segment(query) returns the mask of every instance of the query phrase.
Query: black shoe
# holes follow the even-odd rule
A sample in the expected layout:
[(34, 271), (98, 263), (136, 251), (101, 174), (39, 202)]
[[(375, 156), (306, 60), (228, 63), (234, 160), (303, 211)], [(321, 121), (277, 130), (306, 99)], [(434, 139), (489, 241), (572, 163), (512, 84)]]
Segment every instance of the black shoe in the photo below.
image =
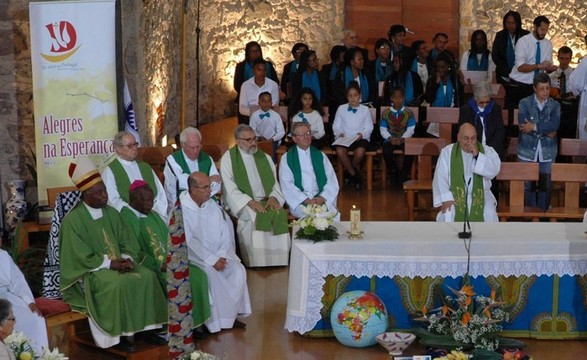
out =
[(246, 324), (245, 323), (238, 320), (235, 320), (233, 327), (234, 328), (244, 329), (246, 328)]
[(121, 337), (120, 340), (119, 344), (118, 344), (112, 347), (116, 349), (116, 350), (124, 352), (131, 353), (137, 352), (137, 350), (136, 346), (132, 343), (125, 337)]
[(209, 333), (204, 325), (201, 325), (199, 326), (193, 330), (193, 336), (195, 339), (202, 340), (206, 339), (208, 334)]
[(152, 331), (146, 331), (138, 334), (140, 339), (141, 339), (147, 343), (153, 345), (160, 346), (167, 345), (168, 341), (165, 339), (159, 336), (154, 332)]

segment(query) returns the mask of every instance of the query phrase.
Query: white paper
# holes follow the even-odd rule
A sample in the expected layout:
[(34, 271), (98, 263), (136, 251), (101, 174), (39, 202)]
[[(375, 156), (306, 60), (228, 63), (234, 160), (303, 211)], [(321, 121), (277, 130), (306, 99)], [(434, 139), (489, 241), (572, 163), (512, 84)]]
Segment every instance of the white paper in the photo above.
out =
[(332, 144), (334, 146), (338, 145), (339, 146), (349, 147), (352, 144), (359, 138), (359, 135), (355, 135), (354, 137), (346, 136), (337, 138)]

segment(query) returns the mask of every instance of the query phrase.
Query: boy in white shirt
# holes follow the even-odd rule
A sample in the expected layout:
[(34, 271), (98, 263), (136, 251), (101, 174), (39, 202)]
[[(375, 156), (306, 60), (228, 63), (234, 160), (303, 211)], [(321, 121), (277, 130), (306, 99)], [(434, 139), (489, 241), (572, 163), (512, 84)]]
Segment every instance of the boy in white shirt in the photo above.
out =
[(282, 118), (277, 112), (272, 109), (272, 95), (268, 92), (263, 92), (259, 94), (258, 105), (259, 103), (259, 109), (252, 113), (250, 119), (250, 125), (254, 130), (257, 136), (257, 141), (273, 141), (274, 155), (281, 141), (285, 134)]

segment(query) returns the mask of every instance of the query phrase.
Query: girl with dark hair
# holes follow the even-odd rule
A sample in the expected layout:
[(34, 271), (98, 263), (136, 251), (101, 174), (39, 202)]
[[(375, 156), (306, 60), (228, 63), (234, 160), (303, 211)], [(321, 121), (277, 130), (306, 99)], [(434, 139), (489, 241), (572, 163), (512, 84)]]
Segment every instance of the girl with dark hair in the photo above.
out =
[(492, 74), (495, 70), (495, 65), (492, 60), (490, 52), (488, 48), (487, 34), (482, 30), (475, 30), (471, 36), (471, 45), (470, 50), (467, 50), (463, 55), (461, 59), (460, 66), (460, 71), (487, 71), (487, 80), (491, 81)]
[(431, 74), (428, 80), (424, 98), (432, 107), (461, 107), (464, 103), (464, 92), (463, 85), (459, 78), (455, 69), (453, 68), (451, 59), (440, 53), (435, 61)]
[(320, 101), (322, 98), (323, 88), (319, 74), (318, 65), (319, 67), (319, 62), (315, 50), (305, 50), (300, 57), (299, 67), (294, 77), (292, 84), (292, 88), (294, 96), (297, 96), (297, 94), (302, 88), (306, 87), (313, 90), (316, 98)]
[(303, 87), (297, 96), (293, 99), (288, 109), (288, 117), (291, 121), (292, 124), (296, 122), (306, 122), (310, 124), (312, 135), (312, 145), (320, 150), (323, 146), (323, 139), (325, 132), (323, 118), (324, 112), (322, 107), (313, 90), (307, 87)]
[(497, 82), (501, 83), (505, 83), (509, 82), (509, 75), (515, 63), (515, 54), (514, 50), (517, 42), (521, 37), (529, 33), (529, 31), (523, 29), (522, 26), (521, 16), (518, 12), (510, 10), (503, 16), (503, 30), (497, 32), (492, 47), (492, 59), (496, 66), (496, 74)]
[(338, 71), (332, 85), (334, 100), (337, 104), (341, 104), (345, 102), (345, 98), (346, 90), (352, 80), (357, 83), (361, 90), (361, 96), (359, 100), (362, 103), (373, 101), (375, 92), (375, 86), (369, 73), (364, 71), (365, 60), (361, 51), (357, 48), (350, 48), (345, 54), (345, 67)]
[[(258, 59), (263, 59), (263, 55), (261, 47), (259, 43), (254, 41), (248, 42), (245, 47), (245, 59), (237, 64), (235, 71), (233, 86), (236, 92), (239, 93), (243, 82), (253, 77), (253, 63)], [(266, 65), (266, 77), (271, 79), (279, 84), (279, 82), (273, 64), (267, 60)], [(238, 95), (236, 100), (238, 103)]]
[(384, 81), (391, 75), (392, 71), (392, 65), (390, 60), (391, 50), (391, 43), (387, 39), (381, 38), (376, 41), (375, 46), (375, 55), (376, 57), (371, 67), (373, 70), (376, 84)]
[(418, 74), (412, 71), (407, 65), (402, 63), (402, 57), (394, 57), (393, 62), (393, 72), (386, 80), (384, 88), (384, 96), (385, 104), (389, 105), (391, 94), (391, 88), (400, 87), (403, 91), (403, 96), (404, 102), (401, 106), (419, 106), (422, 100), (423, 92), (422, 82)]

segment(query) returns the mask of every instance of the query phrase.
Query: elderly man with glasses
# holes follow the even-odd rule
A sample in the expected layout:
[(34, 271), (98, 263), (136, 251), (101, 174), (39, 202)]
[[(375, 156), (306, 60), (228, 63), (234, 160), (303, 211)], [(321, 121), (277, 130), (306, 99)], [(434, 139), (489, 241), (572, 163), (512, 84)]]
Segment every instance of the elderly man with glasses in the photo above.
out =
[(254, 267), (269, 266), (282, 266), (288, 264), (290, 241), (287, 219), (287, 214), (283, 207), (285, 200), (276, 177), (276, 169), (271, 157), (258, 149), (254, 130), (248, 125), (240, 124), (235, 130), (236, 145), (222, 156), (220, 169), (223, 182), (222, 198), (224, 203), (229, 209), (231, 214), (238, 218), (237, 232), (242, 260), (246, 266)]
[(311, 129), (309, 123), (297, 122), (292, 124), (292, 138), (295, 144), (281, 159), (279, 170), (279, 179), (291, 214), (297, 218), (304, 217), (303, 209), (310, 205), (321, 205), (325, 204), (330, 212), (337, 213), (336, 205), (339, 187), (335, 172), (332, 165), (326, 156), (319, 150), (311, 146)]
[(165, 191), (160, 181), (151, 167), (146, 163), (142, 161), (136, 160), (138, 153), (138, 144), (133, 135), (125, 131), (120, 131), (114, 138), (115, 156), (102, 171), (101, 175), (108, 192), (108, 204), (120, 212), (124, 206), (129, 206), (129, 188), (132, 183), (137, 180), (142, 180), (148, 183), (155, 196), (153, 210), (160, 215), (162, 219), (167, 220), (167, 200)]

